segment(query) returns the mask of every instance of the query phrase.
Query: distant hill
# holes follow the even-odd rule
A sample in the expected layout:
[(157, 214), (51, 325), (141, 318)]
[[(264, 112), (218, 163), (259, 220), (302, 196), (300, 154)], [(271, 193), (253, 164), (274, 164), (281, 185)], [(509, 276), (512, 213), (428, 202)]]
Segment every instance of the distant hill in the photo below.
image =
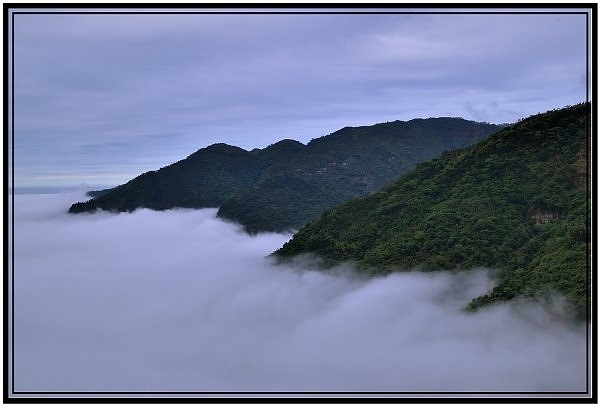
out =
[(441, 270), (445, 269), (464, 270), (477, 267), (500, 269), (498, 284), (491, 292), (472, 301), (469, 308), (474, 309), (486, 304), (521, 297), (549, 297), (557, 291), (567, 298), (577, 316), (585, 318), (589, 291), (590, 207), (588, 154), (590, 131), (590, 104), (582, 104), (533, 116), (500, 131), (482, 142), (466, 148), (442, 154), (440, 158), (421, 163), (413, 170), (391, 185), (367, 197), (356, 199), (324, 212), (318, 219), (303, 228), (274, 255), (282, 259), (306, 253), (313, 253), (323, 258), (325, 266), (348, 260), (355, 261), (363, 272), (376, 274), (405, 269)]
[(74, 203), (68, 211), (74, 213), (90, 211), (101, 209), (118, 212), (131, 211), (141, 207), (162, 210), (177, 207), (217, 207), (244, 189), (249, 187), (257, 180), (261, 173), (258, 159), (251, 153), (242, 149), (224, 144), (215, 144), (196, 152), (185, 159), (156, 171), (147, 172), (122, 185), (102, 193), (96, 192), (96, 197), (84, 203)]
[(94, 192), (94, 199), (73, 204), (68, 212), (76, 213), (93, 211), (99, 209), (114, 211), (130, 211), (143, 207), (160, 210), (176, 207), (196, 208), (219, 207), (218, 216), (242, 224), (247, 232), (253, 233), (265, 231), (287, 231), (297, 229), (314, 219), (324, 210), (347, 200), (371, 193), (390, 183), (414, 167), (418, 162), (438, 156), (442, 152), (472, 144), (499, 130), (502, 126), (473, 122), (458, 118), (431, 118), (392, 122), (360, 127), (347, 127), (329, 135), (314, 139), (306, 145), (294, 140), (283, 140), (263, 149), (245, 150), (224, 144), (216, 144), (199, 150), (185, 159), (158, 170), (145, 173), (124, 184), (112, 189)]

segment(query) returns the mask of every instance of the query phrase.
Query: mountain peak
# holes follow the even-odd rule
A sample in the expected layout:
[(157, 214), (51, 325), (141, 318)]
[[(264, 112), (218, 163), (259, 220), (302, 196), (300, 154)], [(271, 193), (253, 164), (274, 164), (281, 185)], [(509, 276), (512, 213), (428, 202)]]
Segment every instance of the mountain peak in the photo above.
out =
[(497, 130), (496, 126), (471, 122), (443, 125), (426, 120), (417, 129), (391, 124), (380, 124), (344, 129), (312, 141), (306, 145), (291, 139), (283, 139), (264, 148), (250, 151), (223, 143), (217, 143), (201, 149), (182, 160), (156, 171), (151, 175), (141, 175), (123, 185), (96, 195), (95, 199), (73, 205), (69, 212), (91, 211), (98, 209), (117, 211), (130, 211), (140, 207), (163, 209), (175, 207), (219, 207), (218, 216), (241, 223), (248, 232), (281, 231), (298, 228), (316, 217), (324, 210), (350, 199), (370, 193), (390, 183), (421, 161), (437, 156), (445, 150), (468, 145), (484, 138)]

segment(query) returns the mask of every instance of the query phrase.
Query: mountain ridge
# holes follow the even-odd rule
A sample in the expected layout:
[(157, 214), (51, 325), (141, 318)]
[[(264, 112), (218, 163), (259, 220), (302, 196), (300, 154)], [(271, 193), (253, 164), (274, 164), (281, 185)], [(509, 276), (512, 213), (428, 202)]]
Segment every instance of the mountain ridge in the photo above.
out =
[(588, 300), (589, 265), (586, 260), (589, 249), (589, 173), (587, 164), (590, 124), (590, 105), (585, 103), (532, 116), (494, 134), (479, 143), (443, 154), (438, 158), (420, 163), (397, 181), (373, 194), (350, 201), (322, 213), (320, 217), (303, 228), (273, 255), (281, 260), (309, 252), (323, 258), (325, 266), (348, 260), (356, 262), (362, 272), (377, 274), (418, 267), (423, 270), (464, 269), (487, 267), (501, 270), (497, 286), (487, 294), (473, 300), (468, 308), (475, 309), (484, 305), (519, 297), (549, 297), (554, 291), (566, 296), (578, 317), (585, 317)]
[[(100, 209), (114, 211), (130, 211), (143, 207), (160, 210), (176, 207), (198, 208), (207, 207), (219, 207), (218, 216), (241, 224), (248, 233), (268, 231), (282, 232), (297, 229), (313, 219), (326, 209), (347, 200), (373, 192), (391, 182), (421, 161), (436, 156), (446, 150), (474, 143), (501, 129), (499, 125), (473, 122), (460, 118), (429, 118), (375, 124), (371, 126), (345, 127), (330, 134), (316, 138), (305, 144), (289, 139), (283, 139), (262, 149), (247, 150), (226, 144), (218, 143), (198, 150), (184, 159), (154, 171), (147, 172), (124, 184), (108, 190), (94, 192), (95, 196), (86, 202), (77, 202), (70, 207), (69, 213), (91, 212)], [(310, 192), (310, 196), (302, 192), (302, 188)]]

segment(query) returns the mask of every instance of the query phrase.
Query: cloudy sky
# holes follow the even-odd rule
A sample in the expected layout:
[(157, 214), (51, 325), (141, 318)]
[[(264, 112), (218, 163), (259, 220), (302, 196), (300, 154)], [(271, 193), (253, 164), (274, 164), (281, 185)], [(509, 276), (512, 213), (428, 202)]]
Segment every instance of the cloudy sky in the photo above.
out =
[(161, 168), (213, 143), (223, 142), (249, 149), (261, 148), (286, 137), (305, 142), (349, 125), (362, 125), (421, 117), (454, 116), (495, 123), (512, 122), (529, 115), (586, 100), (586, 14), (462, 14), (453, 9), (453, 14), (224, 14), (14, 14), (14, 153), (15, 186), (68, 185), (116, 185), (145, 171)]

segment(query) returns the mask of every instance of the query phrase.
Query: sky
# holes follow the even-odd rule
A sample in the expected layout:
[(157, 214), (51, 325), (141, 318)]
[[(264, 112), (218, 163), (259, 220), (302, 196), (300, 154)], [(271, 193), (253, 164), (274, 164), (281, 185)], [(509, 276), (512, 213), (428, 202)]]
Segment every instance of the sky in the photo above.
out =
[(382, 277), (362, 278), (354, 274), (352, 264), (341, 264), (329, 272), (321, 272), (302, 259), (290, 264), (277, 265), (267, 257), (291, 236), (266, 233), (250, 237), (239, 226), (216, 218), (216, 209), (155, 211), (144, 209), (118, 214), (103, 212), (74, 216), (64, 210), (71, 202), (83, 198), (83, 190), (51, 195), (15, 194), (14, 263), (14, 369), (9, 376), (16, 391), (204, 391), (290, 391), (427, 392), (431, 397), (442, 391), (541, 392), (553, 397), (582, 395), (588, 386), (586, 324), (569, 321), (559, 297), (546, 306), (519, 300), (469, 313), (462, 311), (472, 298), (488, 292), (494, 285), (493, 273), (485, 269), (457, 272), (398, 272)]
[(586, 14), (459, 14), (454, 9), (452, 14), (188, 14), (14, 14), (14, 61), (14, 186), (118, 185), (148, 170), (155, 170), (220, 141), (247, 149), (262, 148), (287, 137), (304, 143), (347, 126), (368, 125), (380, 122), (446, 116), (496, 123), (512, 122), (529, 115), (586, 101)]

